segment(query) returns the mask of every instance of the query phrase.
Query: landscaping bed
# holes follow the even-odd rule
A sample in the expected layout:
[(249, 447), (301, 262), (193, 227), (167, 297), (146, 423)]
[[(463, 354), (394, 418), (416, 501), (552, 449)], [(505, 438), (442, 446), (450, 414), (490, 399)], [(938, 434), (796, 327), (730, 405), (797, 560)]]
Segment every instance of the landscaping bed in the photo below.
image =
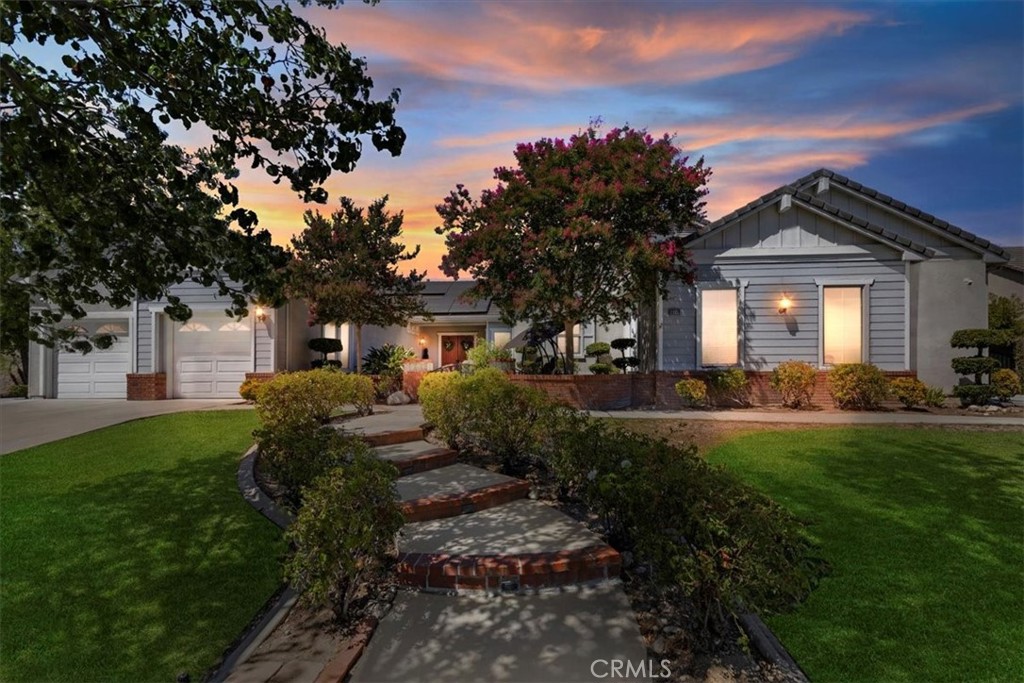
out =
[(236, 481), (238, 460), (250, 444), (255, 420), (250, 411), (213, 411), (162, 416), (135, 421), (6, 455), (0, 460), (0, 552), (3, 558), (3, 589), (0, 600), (4, 628), (0, 632), (0, 679), (7, 681), (170, 680), (187, 671), (194, 681), (202, 678), (281, 584), (279, 560), (285, 549), (279, 531), (239, 496)]

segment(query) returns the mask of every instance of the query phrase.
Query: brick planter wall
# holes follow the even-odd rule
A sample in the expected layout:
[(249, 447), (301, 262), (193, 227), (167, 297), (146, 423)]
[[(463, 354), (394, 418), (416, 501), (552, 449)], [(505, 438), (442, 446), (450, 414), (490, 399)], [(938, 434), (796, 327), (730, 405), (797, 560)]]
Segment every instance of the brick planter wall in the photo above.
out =
[(272, 379), (276, 376), (277, 372), (246, 372), (245, 375), (245, 380), (252, 380), (267, 381)]
[(576, 408), (591, 410), (614, 410), (640, 406), (650, 405), (654, 395), (655, 376), (650, 374), (629, 373), (608, 375), (514, 375), (510, 377), (514, 383), (541, 389), (554, 399)]
[(167, 400), (166, 387), (166, 373), (128, 373), (127, 378), (127, 400)]

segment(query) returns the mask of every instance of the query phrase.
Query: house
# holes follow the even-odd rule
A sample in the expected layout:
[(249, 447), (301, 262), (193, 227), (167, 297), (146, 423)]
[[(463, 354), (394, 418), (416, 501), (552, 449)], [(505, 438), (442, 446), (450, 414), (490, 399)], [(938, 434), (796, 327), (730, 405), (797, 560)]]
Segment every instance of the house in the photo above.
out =
[(995, 291), (1021, 291), (1020, 265), (1014, 266), (1009, 252), (963, 229), (827, 169), (821, 169), (777, 189), (699, 229), (687, 239), (698, 270), (695, 286), (676, 283), (660, 306), (659, 369), (667, 371), (692, 371), (735, 366), (755, 373), (768, 371), (789, 358), (804, 361), (824, 370), (836, 363), (869, 362), (891, 373), (914, 373), (928, 384), (949, 389), (959, 380), (949, 365), (954, 353), (948, 342), (956, 329), (987, 327), (988, 292)]
[[(915, 374), (927, 383), (948, 390), (960, 379), (951, 369), (950, 337), (955, 329), (987, 327), (988, 293), (1024, 295), (1024, 249), (1005, 250), (976, 235), (827, 169), (820, 169), (692, 232), (686, 241), (698, 269), (696, 285), (673, 283), (659, 306), (658, 367), (667, 383), (680, 374), (737, 366), (758, 377), (789, 358), (805, 361), (823, 370), (839, 362), (869, 362), (892, 374)], [(224, 315), (228, 304), (214, 289), (186, 281), (170, 291), (192, 307), (195, 315), (185, 324), (168, 318), (164, 301), (137, 301), (125, 310), (93, 305), (79, 325), (86, 334), (109, 333), (118, 337), (113, 347), (83, 355), (30, 345), (29, 396), (153, 399), (234, 397), (245, 377), (307, 368), (315, 356), (306, 345), (313, 336), (341, 338), (344, 349), (333, 357), (351, 370), (356, 366), (354, 330), (350, 325), (309, 327), (307, 306), (299, 300), (269, 311), (253, 306), (247, 319), (235, 320)], [(460, 362), (478, 338), (502, 346), (529, 326), (508, 326), (490, 301), (467, 302), (465, 296), (473, 281), (427, 281), (422, 295), (431, 318), (414, 318), (406, 326), (363, 327), (362, 351), (389, 343), (415, 350), (425, 371)], [(576, 326), (574, 344), (578, 360), (589, 343), (636, 336), (633, 322), (608, 328), (586, 323)]]

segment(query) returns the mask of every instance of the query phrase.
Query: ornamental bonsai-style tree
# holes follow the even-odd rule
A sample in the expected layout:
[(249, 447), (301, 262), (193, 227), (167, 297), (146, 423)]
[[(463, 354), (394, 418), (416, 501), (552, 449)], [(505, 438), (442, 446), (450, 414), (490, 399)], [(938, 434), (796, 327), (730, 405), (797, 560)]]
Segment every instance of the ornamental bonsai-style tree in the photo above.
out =
[(954, 371), (958, 374), (973, 377), (973, 383), (961, 384), (954, 387), (953, 394), (960, 399), (962, 405), (984, 405), (994, 396), (994, 389), (987, 381), (983, 381), (989, 374), (1000, 368), (999, 360), (983, 354), (989, 347), (1004, 345), (1010, 341), (1010, 334), (1003, 330), (975, 329), (962, 329), (953, 333), (950, 344), (954, 348), (973, 348), (977, 350), (974, 356), (965, 356), (953, 358), (951, 364)]

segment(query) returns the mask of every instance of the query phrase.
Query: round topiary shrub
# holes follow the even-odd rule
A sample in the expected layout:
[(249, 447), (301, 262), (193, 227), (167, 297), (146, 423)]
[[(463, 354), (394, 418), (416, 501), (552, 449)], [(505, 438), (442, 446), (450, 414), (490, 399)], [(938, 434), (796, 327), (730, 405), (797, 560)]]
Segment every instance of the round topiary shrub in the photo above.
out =
[(589, 366), (589, 369), (592, 374), (599, 375), (608, 375), (616, 372), (615, 366), (611, 364), (601, 363), (596, 363)]
[(1021, 393), (1021, 380), (1017, 373), (1010, 369), (1006, 368), (1002, 368), (992, 372), (990, 379), (995, 395), (1002, 400), (1006, 400), (1015, 395)]
[(703, 380), (697, 379), (683, 379), (675, 384), (675, 390), (687, 407), (696, 407), (706, 405), (707, 401), (707, 385)]
[(607, 342), (594, 342), (585, 346), (585, 355), (588, 357), (599, 357), (610, 353), (611, 347)]

